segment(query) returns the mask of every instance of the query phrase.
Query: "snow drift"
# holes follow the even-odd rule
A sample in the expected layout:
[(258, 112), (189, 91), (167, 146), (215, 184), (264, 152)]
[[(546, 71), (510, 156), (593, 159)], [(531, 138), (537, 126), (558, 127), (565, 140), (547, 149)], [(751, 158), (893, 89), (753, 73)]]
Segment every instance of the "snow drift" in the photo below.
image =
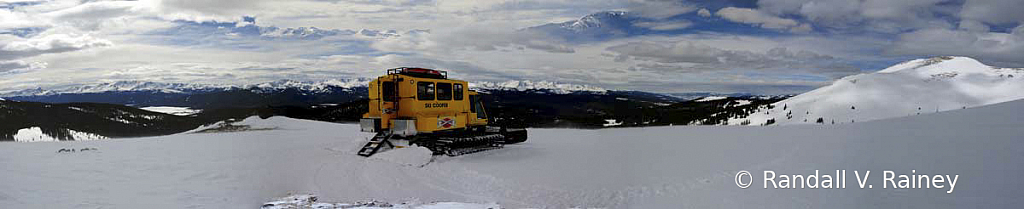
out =
[(773, 108), (764, 108), (745, 117), (729, 119), (729, 124), (743, 124), (748, 121), (750, 125), (761, 125), (769, 123), (780, 124), (823, 123), (827, 124), (856, 122), (923, 114), (981, 106), (1020, 99), (1024, 98), (1024, 68), (999, 68), (988, 66), (968, 57), (946, 57), (913, 60), (895, 65), (877, 72), (850, 76), (839, 79), (832, 84), (773, 104)]

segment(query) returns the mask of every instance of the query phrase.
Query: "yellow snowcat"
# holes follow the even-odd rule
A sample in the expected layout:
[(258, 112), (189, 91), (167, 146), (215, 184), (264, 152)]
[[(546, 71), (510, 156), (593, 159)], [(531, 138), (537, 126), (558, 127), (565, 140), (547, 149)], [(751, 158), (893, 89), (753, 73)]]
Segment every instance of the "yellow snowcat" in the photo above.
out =
[(360, 121), (361, 132), (376, 132), (375, 136), (359, 151), (358, 155), (368, 157), (376, 153), (385, 147), (393, 148), (414, 145), (428, 148), (436, 155), (442, 154), (453, 156), (498, 148), (506, 144), (518, 143), (527, 140), (527, 131), (523, 128), (488, 125), (489, 121), (479, 93), (469, 89), (466, 81), (448, 79), (445, 71), (422, 68), (403, 67), (387, 70), (387, 75), (381, 76), (369, 83), (369, 111), (365, 113)]

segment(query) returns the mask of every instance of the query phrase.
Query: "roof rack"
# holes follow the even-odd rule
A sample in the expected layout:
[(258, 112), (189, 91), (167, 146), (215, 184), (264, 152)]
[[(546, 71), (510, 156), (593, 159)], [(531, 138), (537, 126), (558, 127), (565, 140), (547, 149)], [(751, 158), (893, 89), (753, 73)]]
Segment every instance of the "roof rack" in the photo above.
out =
[(401, 67), (399, 68), (388, 69), (387, 72), (388, 75), (396, 74), (407, 75), (415, 77), (431, 78), (442, 79), (447, 79), (447, 71), (435, 70), (426, 68), (406, 67)]

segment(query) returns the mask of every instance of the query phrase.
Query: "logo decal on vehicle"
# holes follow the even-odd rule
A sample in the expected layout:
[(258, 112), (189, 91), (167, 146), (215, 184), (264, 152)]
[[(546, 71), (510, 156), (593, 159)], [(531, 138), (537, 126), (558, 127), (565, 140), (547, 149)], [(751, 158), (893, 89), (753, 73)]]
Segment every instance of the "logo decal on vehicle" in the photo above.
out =
[(442, 117), (438, 119), (438, 128), (451, 128), (455, 126), (456, 126), (456, 120), (452, 117)]

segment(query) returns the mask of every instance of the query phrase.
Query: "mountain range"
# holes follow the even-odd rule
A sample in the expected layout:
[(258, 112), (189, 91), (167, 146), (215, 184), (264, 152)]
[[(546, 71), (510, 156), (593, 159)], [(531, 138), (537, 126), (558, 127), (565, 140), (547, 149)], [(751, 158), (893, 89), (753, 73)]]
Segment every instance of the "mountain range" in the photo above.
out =
[[(0, 97), (12, 100), (54, 103), (86, 102), (119, 104), (144, 107), (149, 106), (176, 106), (200, 109), (219, 108), (278, 106), (306, 106), (344, 103), (366, 98), (367, 92), (366, 86), (372, 80), (367, 78), (351, 78), (347, 79), (332, 79), (314, 82), (306, 81), (282, 80), (272, 82), (244, 85), (226, 85), (182, 83), (167, 83), (143, 81), (119, 81), (115, 82), (65, 86), (52, 88), (39, 88), (13, 91), (0, 94)], [(486, 92), (497, 90), (529, 91), (536, 93), (565, 94), (606, 94), (611, 90), (585, 85), (560, 83), (545, 81), (506, 81), (504, 82), (471, 82), (471, 89)], [(665, 99), (675, 99), (666, 95)]]
[[(262, 117), (279, 116), (333, 122), (353, 122), (359, 120), (368, 107), (366, 79), (334, 79), (319, 82), (281, 81), (239, 86), (125, 81), (43, 89), (39, 88), (6, 93), (0, 104), (0, 116), (6, 123), (0, 127), (0, 140), (44, 141), (49, 140), (75, 140), (162, 135), (186, 131), (221, 121), (246, 118), (255, 114)], [(484, 93), (482, 97), (494, 122), (517, 126), (595, 128), (609, 126), (639, 126), (683, 124), (718, 124), (732, 116), (752, 111), (755, 107), (777, 101), (783, 98), (735, 97), (704, 101), (691, 101), (670, 95), (646, 92), (608, 90), (592, 86), (541, 81), (507, 81), (503, 82), (472, 82), (471, 88)]]
[[(673, 94), (610, 90), (592, 86), (539, 81), (471, 82), (471, 88), (480, 91), (490, 117), (496, 123), (533, 127), (602, 128), (612, 126), (711, 125), (841, 124), (962, 109), (1021, 99), (1024, 98), (1024, 69), (991, 67), (968, 57), (935, 57), (908, 61), (876, 72), (844, 77), (827, 86), (798, 95), (763, 96), (742, 94), (720, 95), (699, 93)], [(0, 118), (6, 122), (0, 129), (0, 140), (72, 140), (159, 135), (191, 130), (201, 125), (256, 115), (263, 117), (278, 116), (334, 122), (353, 122), (359, 119), (368, 106), (366, 85), (370, 79), (355, 78), (307, 82), (286, 80), (239, 86), (125, 81), (44, 89), (40, 88), (4, 93), (6, 99), (0, 99)], [(153, 112), (148, 110), (174, 110), (176, 115)]]

